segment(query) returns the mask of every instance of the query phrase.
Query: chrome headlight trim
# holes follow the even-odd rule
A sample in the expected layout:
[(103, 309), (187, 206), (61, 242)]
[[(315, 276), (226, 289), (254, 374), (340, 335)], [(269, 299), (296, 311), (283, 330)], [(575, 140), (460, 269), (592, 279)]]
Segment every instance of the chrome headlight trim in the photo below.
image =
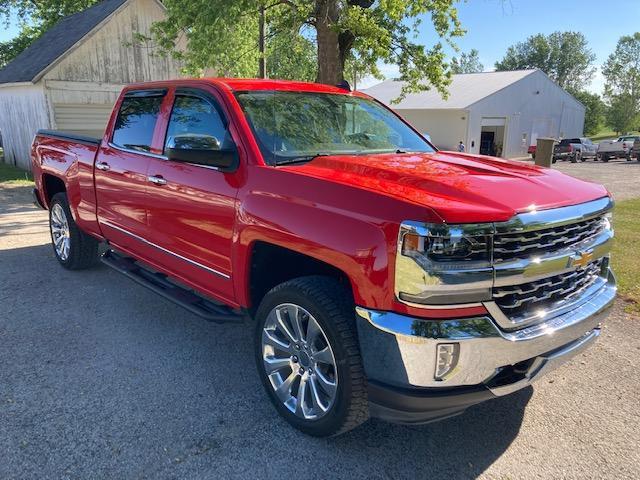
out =
[(396, 258), (395, 293), (397, 299), (406, 304), (419, 306), (475, 303), (490, 300), (493, 280), (493, 269), (491, 265), (490, 243), (487, 247), (487, 259), (482, 261), (456, 261), (446, 262), (434, 261), (425, 254), (407, 255), (402, 252), (406, 234), (414, 234), (424, 238), (458, 238), (471, 239), (483, 237), (488, 243), (494, 228), (493, 224), (462, 224), (458, 225), (432, 224), (408, 221), (401, 224), (398, 239)]

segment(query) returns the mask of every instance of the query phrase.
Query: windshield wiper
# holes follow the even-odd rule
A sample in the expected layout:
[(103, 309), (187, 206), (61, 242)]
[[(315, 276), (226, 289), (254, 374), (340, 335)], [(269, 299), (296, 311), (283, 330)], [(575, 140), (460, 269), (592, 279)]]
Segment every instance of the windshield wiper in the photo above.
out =
[(319, 154), (311, 155), (294, 157), (276, 161), (275, 164), (278, 166), (283, 165), (287, 165), (299, 163), (304, 163), (309, 162), (319, 157), (324, 156), (329, 156), (329, 153), (317, 153)]

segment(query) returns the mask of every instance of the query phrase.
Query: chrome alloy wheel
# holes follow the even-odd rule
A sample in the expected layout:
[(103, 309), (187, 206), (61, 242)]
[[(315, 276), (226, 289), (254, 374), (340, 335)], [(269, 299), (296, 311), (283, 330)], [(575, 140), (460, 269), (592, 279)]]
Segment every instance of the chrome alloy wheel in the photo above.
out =
[(62, 206), (58, 203), (55, 203), (51, 211), (51, 216), (50, 223), (52, 239), (55, 251), (60, 260), (65, 261), (69, 258), (70, 247), (71, 237), (70, 239), (69, 223), (65, 212)]
[(337, 371), (335, 358), (324, 331), (314, 317), (302, 307), (290, 303), (277, 305), (268, 315), (262, 331), (262, 358), (267, 377), (278, 399), (295, 415), (306, 420), (315, 420), (324, 416), (331, 408), (336, 398), (337, 390)]

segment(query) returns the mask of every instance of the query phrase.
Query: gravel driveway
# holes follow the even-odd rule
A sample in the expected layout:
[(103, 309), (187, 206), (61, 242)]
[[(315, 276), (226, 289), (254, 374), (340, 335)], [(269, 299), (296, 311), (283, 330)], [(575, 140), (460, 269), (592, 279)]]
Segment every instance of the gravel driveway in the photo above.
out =
[(608, 189), (612, 192), (616, 200), (623, 200), (640, 196), (640, 162), (636, 161), (628, 162), (625, 160), (611, 160), (606, 163), (589, 160), (582, 163), (558, 162), (553, 167), (564, 173), (586, 180), (595, 182), (606, 185)]
[[(350, 478), (582, 478), (640, 478), (640, 374), (640, 332), (638, 320), (615, 308), (597, 345), (528, 389), (469, 409), (461, 416), (430, 425), (409, 428), (373, 421), (339, 438), (319, 440), (301, 435), (280, 420), (263, 392), (252, 359), (250, 325), (217, 326), (206, 323), (105, 267), (73, 273), (59, 268), (49, 245), (46, 214), (29, 206), (25, 188), (0, 188), (0, 478)], [(591, 164), (559, 166), (568, 170), (591, 171)], [(614, 163), (592, 167), (596, 169), (616, 168)]]

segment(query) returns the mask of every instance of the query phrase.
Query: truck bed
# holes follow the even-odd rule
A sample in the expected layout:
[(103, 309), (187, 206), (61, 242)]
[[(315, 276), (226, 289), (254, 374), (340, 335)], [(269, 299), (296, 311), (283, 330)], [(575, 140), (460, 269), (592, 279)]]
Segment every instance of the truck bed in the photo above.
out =
[(76, 142), (86, 144), (99, 146), (101, 139), (99, 138), (91, 137), (58, 130), (52, 130), (40, 129), (37, 133), (38, 136), (48, 137), (72, 142)]

